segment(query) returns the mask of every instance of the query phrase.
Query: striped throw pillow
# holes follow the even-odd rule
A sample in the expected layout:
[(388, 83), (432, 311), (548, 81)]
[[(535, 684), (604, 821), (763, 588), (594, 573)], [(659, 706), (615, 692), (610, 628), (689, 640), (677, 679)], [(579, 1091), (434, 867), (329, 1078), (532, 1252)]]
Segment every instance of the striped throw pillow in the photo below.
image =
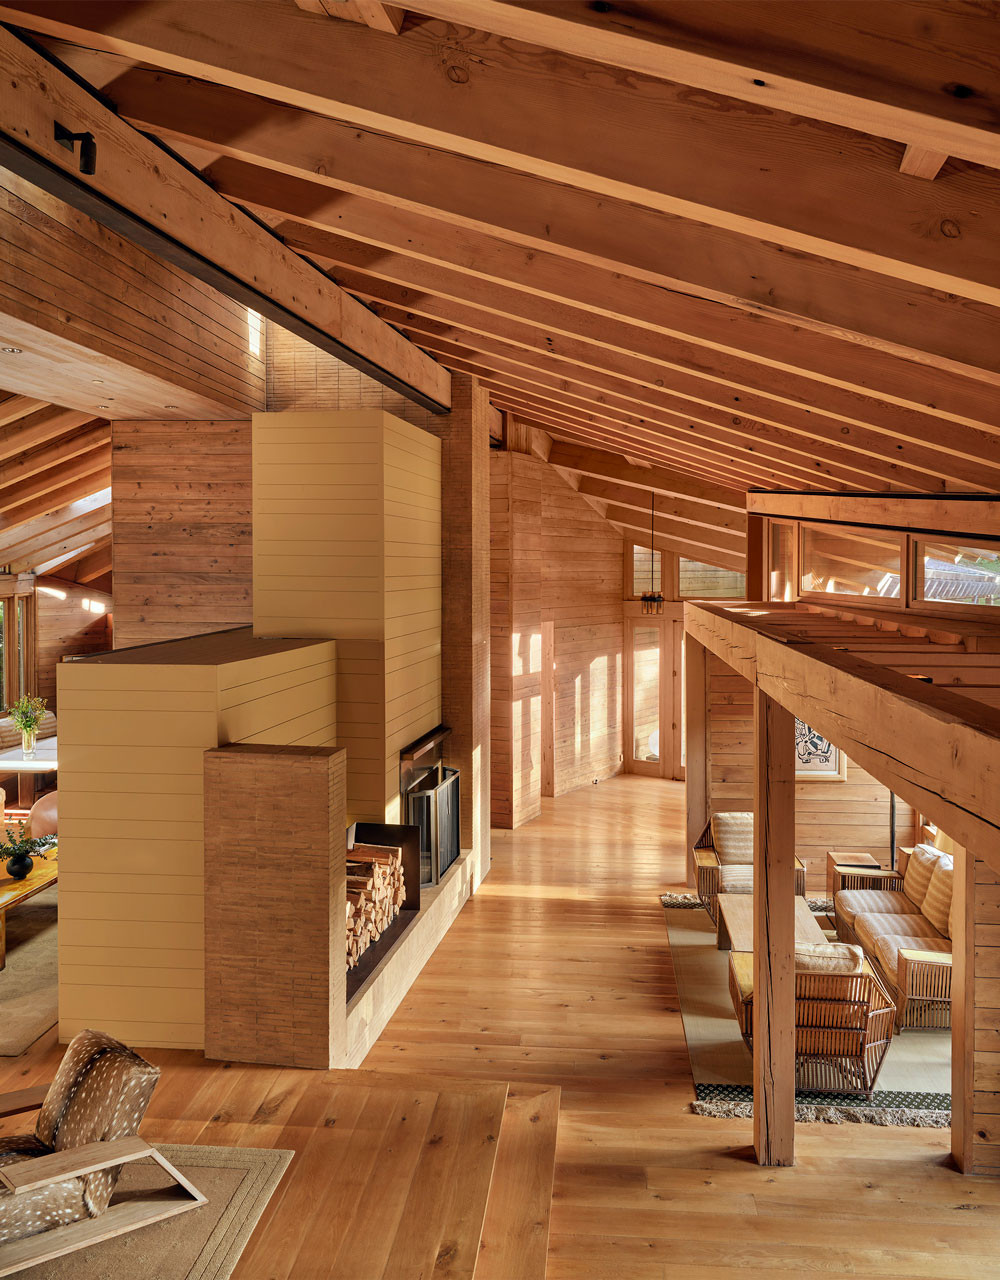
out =
[(933, 871), (922, 907), (923, 916), (941, 933), (949, 936), (949, 915), (952, 898), (954, 871), (953, 859), (946, 855), (941, 855)]
[(903, 890), (907, 897), (918, 907), (922, 907), (936, 863), (943, 855), (938, 851), (927, 845), (917, 845), (909, 857), (904, 877)]

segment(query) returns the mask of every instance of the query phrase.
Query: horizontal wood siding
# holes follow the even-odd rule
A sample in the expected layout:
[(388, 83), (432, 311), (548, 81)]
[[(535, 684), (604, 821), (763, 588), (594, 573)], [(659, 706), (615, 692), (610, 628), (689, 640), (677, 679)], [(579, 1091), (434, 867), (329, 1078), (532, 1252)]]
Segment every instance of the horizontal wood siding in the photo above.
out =
[(110, 618), (112, 604), (111, 596), (104, 592), (59, 579), (38, 579), (35, 596), (36, 620), (36, 675), (31, 690), (46, 699), (50, 710), (57, 711), (56, 668), (64, 656), (102, 652), (112, 645)]
[[(889, 838), (889, 790), (848, 759), (846, 780), (797, 781), (796, 786), (796, 852), (806, 865), (808, 884), (819, 893), (826, 883), (826, 855), (828, 851), (870, 850), (888, 860)], [(710, 653), (707, 658), (708, 678), (708, 706), (709, 796), (711, 812), (753, 809), (753, 686)], [(897, 802), (897, 840), (901, 845), (910, 842), (913, 832), (913, 811), (901, 800)]]
[[(0, 241), (3, 245), (4, 272), (0, 273), (0, 313), (9, 318), (7, 326), (23, 324), (50, 337), (64, 357), (59, 372), (60, 402), (83, 410), (111, 397), (126, 416), (152, 415), (175, 402), (187, 413), (196, 405), (199, 415), (241, 418), (265, 404), (265, 369), (262, 329), (247, 308), (145, 251), (44, 192), (5, 172), (0, 183)], [(30, 349), (17, 377), (41, 376), (45, 362), (32, 360)], [(45, 399), (51, 396), (51, 370), (49, 384), (40, 388)], [(94, 384), (95, 374), (103, 377), (98, 389)]]
[(60, 1035), (64, 1040), (83, 1027), (96, 1025), (131, 1043), (199, 1049), (203, 1046), (204, 947), (203, 758), (205, 750), (232, 742), (334, 746), (336, 737), (335, 647), (332, 643), (267, 645), (243, 630), (59, 665), (60, 806)]
[(441, 722), (441, 443), (434, 435), (378, 409), (263, 413), (254, 416), (254, 626), (257, 634), (332, 637), (342, 643), (338, 700), (342, 745), (348, 749), (348, 809), (351, 820), (394, 821), (399, 819), (398, 758), (400, 749)]
[(114, 421), (112, 428), (113, 585), (116, 647), (127, 647), (247, 625), (251, 620), (251, 429), (249, 421)]

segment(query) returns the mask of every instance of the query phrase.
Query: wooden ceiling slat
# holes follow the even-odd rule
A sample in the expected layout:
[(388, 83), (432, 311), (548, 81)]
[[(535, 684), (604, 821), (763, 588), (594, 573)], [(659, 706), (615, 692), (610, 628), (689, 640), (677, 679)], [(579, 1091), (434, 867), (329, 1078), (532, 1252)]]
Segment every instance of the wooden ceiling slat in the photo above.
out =
[(737, 572), (745, 572), (745, 557), (733, 555), (715, 548), (701, 546), (693, 544), (686, 539), (665, 537), (658, 534), (651, 540), (648, 529), (644, 530), (608, 520), (610, 524), (620, 532), (627, 541), (663, 552), (678, 554), (687, 558)]
[(111, 572), (113, 565), (113, 552), (112, 541), (109, 539), (99, 544), (75, 562), (74, 580), (81, 584), (87, 584)]
[(747, 522), (745, 514), (712, 507), (675, 496), (658, 495), (627, 485), (597, 479), (577, 474), (577, 490), (581, 495), (595, 498), (617, 506), (633, 508), (648, 515), (652, 496), (657, 516), (737, 535), (745, 535)]
[(48, 408), (46, 402), (27, 396), (14, 393), (4, 393), (0, 405), (0, 428), (6, 427), (38, 410)]

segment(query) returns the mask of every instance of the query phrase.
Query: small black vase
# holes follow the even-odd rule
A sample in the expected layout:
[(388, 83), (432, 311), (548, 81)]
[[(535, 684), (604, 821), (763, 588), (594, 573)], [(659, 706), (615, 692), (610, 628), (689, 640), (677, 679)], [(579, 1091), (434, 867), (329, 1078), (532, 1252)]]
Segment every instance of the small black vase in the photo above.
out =
[(22, 880), (30, 873), (34, 864), (33, 859), (28, 853), (17, 853), (6, 862), (7, 875), (16, 880)]

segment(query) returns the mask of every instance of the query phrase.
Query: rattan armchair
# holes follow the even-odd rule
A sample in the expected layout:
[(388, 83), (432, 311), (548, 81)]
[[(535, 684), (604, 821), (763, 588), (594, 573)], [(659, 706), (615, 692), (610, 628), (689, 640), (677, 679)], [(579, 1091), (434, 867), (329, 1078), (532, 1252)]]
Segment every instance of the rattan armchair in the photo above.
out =
[[(872, 969), (866, 964), (864, 972), (856, 974), (795, 973), (796, 1089), (862, 1095), (870, 1100), (891, 1041), (896, 1013), (894, 1002)], [(730, 954), (730, 992), (742, 1036), (749, 1049), (753, 1047), (753, 956), (748, 951)]]
[[(722, 892), (752, 893), (753, 877), (753, 853), (722, 854), (716, 849), (711, 820), (694, 845), (693, 852), (696, 875), (696, 892), (714, 924), (718, 925), (718, 895)], [(796, 857), (795, 864), (795, 894), (806, 897), (806, 876), (804, 864)], [(753, 813), (741, 813), (724, 816), (741, 817), (752, 823)]]

